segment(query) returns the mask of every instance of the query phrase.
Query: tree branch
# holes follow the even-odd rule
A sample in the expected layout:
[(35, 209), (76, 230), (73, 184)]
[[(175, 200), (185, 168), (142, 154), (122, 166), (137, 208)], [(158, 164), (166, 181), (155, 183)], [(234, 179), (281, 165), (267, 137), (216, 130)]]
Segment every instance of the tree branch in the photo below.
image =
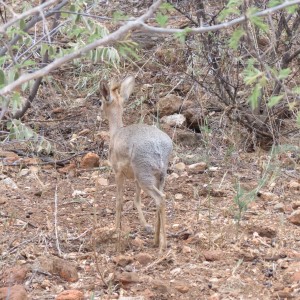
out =
[(40, 5), (28, 10), (21, 14), (16, 14), (15, 13), (16, 17), (11, 19), (6, 23), (1, 26), (0, 27), (0, 33), (5, 33), (7, 29), (8, 28), (18, 21), (35, 13), (38, 12), (40, 13), (42, 9), (43, 9), (57, 2), (59, 0), (48, 0), (48, 1)]
[[(167, 34), (182, 33), (187, 32), (183, 29), (159, 28), (145, 24), (144, 22), (150, 18), (159, 7), (163, 0), (158, 0), (153, 3), (151, 7), (147, 10), (145, 14), (135, 20), (129, 21), (114, 32), (72, 53), (57, 59), (45, 67), (33, 73), (24, 74), (15, 81), (0, 89), (0, 96), (4, 96), (19, 86), (28, 81), (34, 79), (47, 75), (53, 70), (70, 61), (84, 55), (95, 48), (101, 46), (105, 46), (121, 39), (131, 30), (140, 29), (150, 32), (155, 32), (161, 34)], [(207, 27), (191, 28), (188, 33), (194, 34), (215, 31), (233, 26), (245, 22), (249, 16), (243, 16), (233, 20), (216, 25), (208, 26)], [(287, 1), (274, 7), (263, 10), (252, 15), (260, 17), (265, 16), (282, 9), (300, 3), (300, 0), (294, 0), (287, 2)]]

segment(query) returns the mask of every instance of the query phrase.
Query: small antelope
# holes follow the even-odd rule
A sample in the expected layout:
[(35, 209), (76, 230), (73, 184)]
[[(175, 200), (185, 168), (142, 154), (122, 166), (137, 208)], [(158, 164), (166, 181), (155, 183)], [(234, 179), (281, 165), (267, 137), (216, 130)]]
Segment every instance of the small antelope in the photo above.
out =
[(101, 107), (109, 123), (110, 140), (109, 155), (109, 159), (114, 171), (117, 188), (116, 215), (116, 229), (121, 229), (121, 216), (123, 197), (123, 186), (125, 178), (134, 179), (136, 186), (136, 194), (134, 203), (138, 212), (139, 220), (146, 230), (151, 232), (151, 226), (147, 224), (141, 208), (141, 189), (155, 200), (157, 210), (156, 213), (156, 221), (154, 239), (154, 244), (162, 250), (166, 249), (166, 224), (165, 197), (163, 190), (170, 155), (172, 151), (172, 141), (168, 135), (154, 126), (143, 124), (135, 124), (127, 126), (123, 126), (122, 116), (124, 102), (127, 101), (133, 90), (135, 81), (134, 76), (129, 76), (120, 83), (113, 81), (108, 85), (102, 82), (100, 90), (103, 98)]

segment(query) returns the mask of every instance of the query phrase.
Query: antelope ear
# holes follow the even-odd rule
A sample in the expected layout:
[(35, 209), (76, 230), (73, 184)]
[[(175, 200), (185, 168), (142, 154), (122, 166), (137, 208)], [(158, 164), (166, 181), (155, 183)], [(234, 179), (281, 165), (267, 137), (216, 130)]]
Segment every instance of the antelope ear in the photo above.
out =
[(135, 80), (134, 76), (130, 76), (126, 78), (125, 78), (121, 84), (120, 87), (120, 96), (125, 100), (123, 101), (127, 101), (130, 96), (132, 93), (134, 88), (135, 82)]
[(105, 100), (109, 102), (110, 100), (109, 94), (109, 90), (108, 86), (106, 82), (101, 82), (100, 87), (100, 93), (103, 97)]

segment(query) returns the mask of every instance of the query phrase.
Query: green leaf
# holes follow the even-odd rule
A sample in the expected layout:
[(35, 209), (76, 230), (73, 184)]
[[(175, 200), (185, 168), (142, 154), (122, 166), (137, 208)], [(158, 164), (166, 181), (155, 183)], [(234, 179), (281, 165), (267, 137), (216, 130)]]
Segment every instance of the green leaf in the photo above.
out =
[(239, 9), (238, 9), (242, 2), (241, 0), (229, 0), (225, 8), (225, 9), (222, 10), (218, 18), (221, 22), (222, 21), (227, 17), (230, 15), (235, 15), (233, 14), (240, 15), (241, 13)]
[(268, 7), (274, 7), (284, 2), (282, 1), (284, 0), (270, 0), (268, 4)]
[(159, 12), (156, 16), (156, 21), (161, 27), (165, 27), (168, 21), (168, 16), (164, 15), (163, 14)]
[(21, 19), (19, 23), (20, 29), (23, 31), (26, 26), (26, 23), (24, 19)]
[(160, 10), (166, 12), (166, 11), (170, 11), (174, 10), (174, 9), (173, 5), (167, 2), (163, 3), (162, 3), (159, 8)]
[(282, 69), (279, 71), (278, 78), (278, 79), (282, 80), (280, 79), (284, 79), (288, 77), (291, 71), (291, 69), (289, 68), (285, 68), (287, 69)]
[(242, 36), (244, 35), (245, 31), (241, 28), (237, 28), (233, 33), (229, 41), (229, 45), (232, 49), (236, 50), (238, 48), (239, 42)]
[(178, 38), (181, 43), (185, 43), (186, 37), (191, 30), (191, 29), (187, 27), (187, 29), (186, 27), (183, 31), (176, 33), (175, 32), (175, 37)]
[(283, 95), (280, 95), (276, 96), (272, 96), (269, 100), (267, 105), (271, 108), (272, 107), (279, 103), (279, 101), (285, 96)]
[(299, 7), (298, 5), (294, 5), (290, 6), (286, 8), (288, 13), (291, 14), (295, 13)]
[(256, 84), (252, 92), (252, 93), (249, 98), (249, 102), (251, 106), (252, 109), (254, 109), (258, 107), (258, 102), (260, 101), (258, 101), (261, 94), (261, 91), (262, 87), (258, 84)]
[(258, 9), (254, 7), (250, 7), (247, 12), (246, 14), (250, 21), (260, 29), (265, 32), (268, 32), (269, 28), (267, 23), (264, 22), (262, 17), (254, 16), (254, 14), (258, 12)]
[(121, 11), (117, 11), (113, 13), (113, 21), (116, 22), (128, 20), (129, 17), (122, 12)]
[(293, 88), (292, 91), (297, 94), (300, 94), (300, 86), (297, 86)]
[(0, 87), (4, 86), (6, 81), (5, 79), (5, 75), (2, 69), (0, 69)]

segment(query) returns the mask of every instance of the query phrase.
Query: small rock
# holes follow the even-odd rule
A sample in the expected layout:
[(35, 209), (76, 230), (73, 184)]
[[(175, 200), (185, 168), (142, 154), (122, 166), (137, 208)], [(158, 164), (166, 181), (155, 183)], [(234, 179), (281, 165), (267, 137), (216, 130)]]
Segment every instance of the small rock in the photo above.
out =
[(207, 299), (212, 300), (220, 300), (221, 299), (219, 294), (217, 293), (216, 293), (212, 295)]
[(90, 152), (85, 155), (84, 156), (81, 161), (80, 166), (80, 167), (84, 169), (88, 169), (92, 168), (99, 167), (99, 159), (100, 159), (98, 155), (94, 153)]
[(16, 184), (11, 178), (8, 177), (4, 179), (0, 182), (7, 186), (13, 189), (18, 189), (18, 186)]
[(194, 174), (203, 173), (207, 168), (207, 164), (204, 162), (198, 162), (200, 163), (196, 163), (188, 166), (188, 172)]
[(260, 191), (259, 193), (258, 191), (258, 197), (264, 201), (274, 201), (278, 199), (279, 197), (273, 193), (269, 192)]
[(300, 206), (300, 201), (297, 201), (292, 203), (292, 208), (294, 209), (298, 209)]
[(175, 163), (174, 168), (179, 171), (184, 171), (186, 167), (186, 165), (182, 162), (180, 162), (176, 164)]
[(296, 225), (300, 225), (300, 209), (298, 209), (292, 213), (288, 218), (288, 220), (292, 223)]
[(10, 285), (9, 286), (16, 284), (20, 284), (23, 283), (26, 277), (28, 270), (29, 269), (25, 266), (16, 266), (14, 267), (13, 267), (6, 269), (0, 277), (0, 281), (6, 285)]
[(183, 246), (182, 249), (182, 253), (184, 254), (191, 253), (192, 252), (192, 248), (188, 246)]
[(175, 277), (180, 274), (181, 274), (182, 270), (182, 269), (178, 267), (174, 269), (173, 269), (170, 271), (171, 275)]
[(168, 293), (169, 287), (167, 282), (162, 280), (153, 280), (152, 285), (153, 283), (153, 289), (154, 289), (159, 292), (164, 294), (167, 293)]
[(171, 115), (165, 116), (161, 118), (161, 122), (167, 124), (172, 127), (181, 127), (185, 125), (186, 121), (186, 119), (184, 115), (180, 114), (175, 114)]
[(28, 298), (27, 293), (24, 287), (20, 285), (16, 285), (12, 286), (0, 288), (0, 299), (3, 300), (27, 300)]
[(147, 253), (140, 253), (136, 255), (135, 258), (140, 264), (144, 266), (150, 263), (153, 259), (151, 255)]
[(294, 282), (299, 282), (300, 280), (300, 271), (296, 272), (291, 276), (291, 281)]
[(86, 102), (86, 98), (77, 98), (73, 103), (76, 107), (85, 106)]
[(124, 255), (120, 255), (118, 256), (113, 258), (113, 261), (118, 265), (122, 267), (126, 267), (125, 266), (132, 263), (133, 262), (133, 258), (129, 256)]
[(183, 282), (175, 282), (174, 287), (178, 292), (183, 293), (187, 293), (189, 291), (190, 287), (189, 285)]
[(40, 256), (36, 263), (37, 264), (37, 268), (49, 273), (60, 276), (63, 279), (69, 282), (74, 282), (78, 281), (78, 274), (75, 266), (71, 263), (70, 262), (60, 258), (52, 256)]
[(186, 146), (194, 147), (198, 146), (201, 141), (201, 136), (200, 134), (188, 131), (178, 128), (176, 131), (175, 138), (175, 142), (178, 144)]
[(182, 200), (183, 199), (183, 195), (179, 193), (175, 194), (175, 199), (178, 200)]
[(6, 199), (4, 197), (0, 196), (0, 205), (2, 205), (6, 203)]
[[(146, 289), (143, 293), (142, 291), (142, 295), (145, 299), (146, 300), (155, 299), (155, 294), (151, 291), (148, 289)], [(143, 298), (139, 300), (144, 300)]]
[(284, 212), (284, 207), (286, 206), (282, 203), (278, 203), (274, 206), (274, 210), (281, 212)]
[(26, 176), (30, 173), (30, 170), (25, 168), (21, 170), (18, 175), (21, 177)]
[(249, 229), (249, 233), (252, 234), (255, 232), (256, 232), (262, 237), (272, 238), (276, 237), (277, 233), (277, 231), (273, 228), (269, 226), (259, 225), (252, 225)]
[(167, 176), (167, 179), (171, 181), (174, 179), (180, 178), (178, 177), (180, 176), (176, 173), (175, 172), (171, 173), (171, 174)]
[(97, 183), (98, 181), (99, 185), (104, 186), (108, 186), (109, 184), (108, 179), (101, 177), (99, 179), (98, 177)]
[(169, 94), (159, 100), (157, 104), (157, 109), (160, 117), (161, 116), (162, 117), (167, 115), (171, 115), (175, 113), (178, 113), (181, 107), (183, 102), (181, 97), (178, 96), (173, 94)]
[(62, 292), (54, 299), (57, 300), (82, 300), (84, 299), (84, 295), (81, 291), (77, 290), (66, 290)]
[(298, 181), (294, 180), (290, 181), (288, 184), (288, 188), (294, 190), (300, 190), (300, 183)]
[(203, 251), (202, 253), (206, 260), (209, 261), (217, 261), (221, 260), (221, 259), (226, 257), (225, 253), (223, 251), (219, 250), (206, 250), (208, 251)]
[(61, 174), (68, 174), (75, 177), (77, 174), (77, 170), (75, 162), (71, 162), (71, 163), (61, 168), (57, 169), (57, 171)]
[(116, 276), (117, 280), (118, 280), (122, 283), (125, 284), (139, 282), (139, 278), (138, 274), (137, 274), (134, 272), (124, 272)]
[(141, 239), (138, 237), (134, 237), (136, 238), (131, 241), (131, 245), (137, 248), (143, 248), (145, 244), (145, 242)]

